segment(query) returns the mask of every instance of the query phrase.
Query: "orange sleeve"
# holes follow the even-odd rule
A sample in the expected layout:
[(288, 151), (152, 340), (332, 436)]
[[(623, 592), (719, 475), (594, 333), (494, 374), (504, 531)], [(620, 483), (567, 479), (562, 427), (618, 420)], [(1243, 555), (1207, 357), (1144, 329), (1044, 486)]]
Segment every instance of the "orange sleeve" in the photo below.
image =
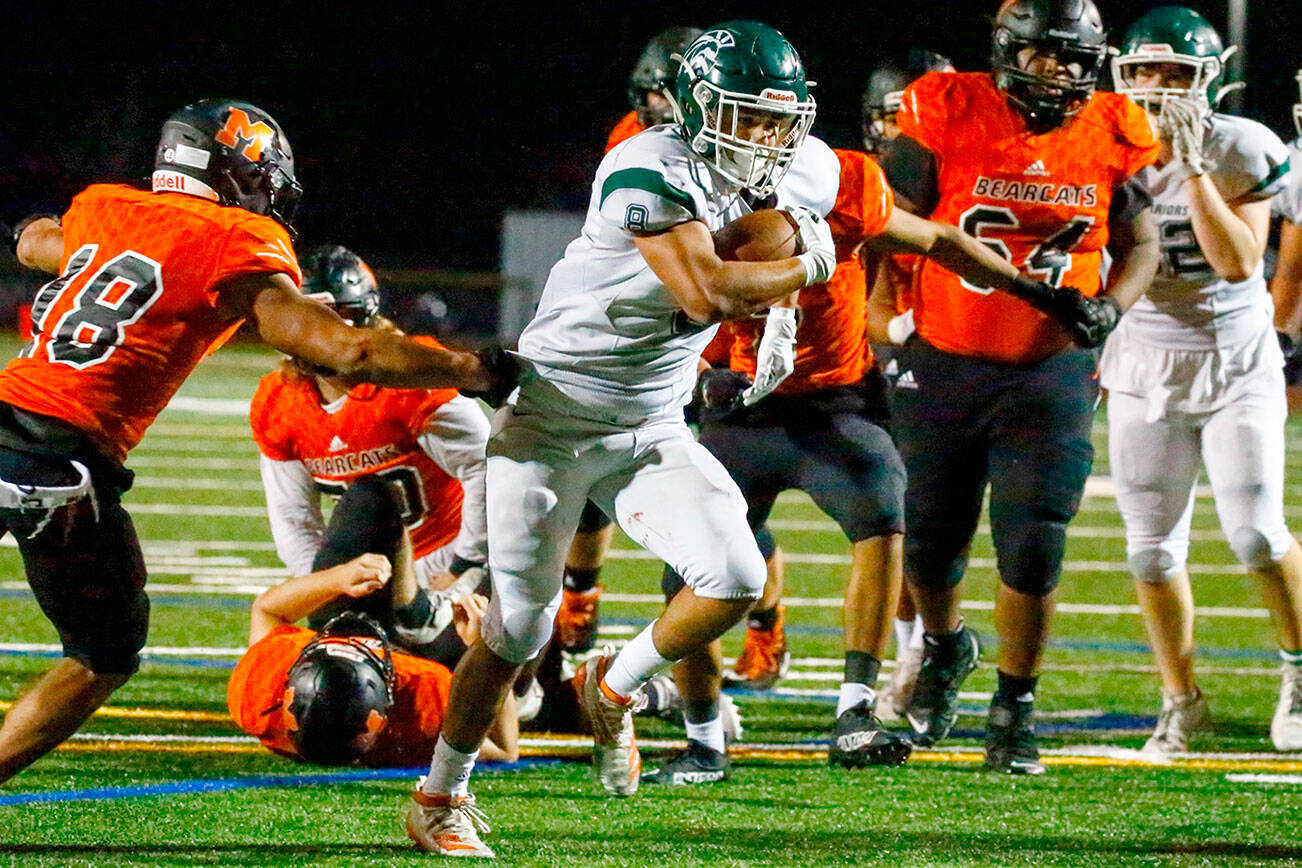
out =
[(315, 634), (310, 630), (287, 624), (277, 627), (248, 649), (238, 662), (228, 682), (227, 700), (229, 712), (237, 725), (245, 732), (266, 741), (289, 741), (283, 730), (282, 717), (273, 710), (282, 702), (288, 672), (301, 651)]
[(246, 213), (239, 215), (228, 231), (226, 242), (213, 266), (213, 270), (208, 282), (206, 293), (210, 304), (216, 305), (217, 290), (224, 281), (245, 275), (267, 273), (283, 273), (288, 275), (297, 287), (302, 281), (302, 275), (286, 229), (270, 218)]
[(277, 411), (280, 403), (277, 399), (288, 388), (280, 371), (274, 371), (262, 377), (251, 403), (249, 420), (253, 438), (262, 454), (271, 460), (280, 461), (296, 460), (298, 456), (294, 452), (280, 425), (280, 415)]
[(629, 111), (616, 125), (609, 134), (605, 149), (607, 153), (620, 143), (647, 129), (639, 122), (635, 112)]
[(366, 765), (378, 767), (412, 765), (428, 762), (445, 718), (452, 675), (450, 670), (438, 663), (402, 653), (395, 653), (392, 657), (395, 671), (394, 703), (391, 709), (389, 723), (373, 750), (365, 758)]
[(948, 115), (945, 106), (945, 98), (952, 73), (930, 72), (915, 81), (906, 88), (897, 117), (897, 122), (902, 135), (907, 135), (934, 153), (940, 153), (944, 146), (944, 123)]
[(867, 155), (862, 152), (834, 149), (840, 165), (840, 183), (835, 204), (827, 219), (837, 245), (838, 260), (848, 259), (863, 241), (878, 235), (883, 231), (894, 209), (893, 194), (880, 167)]

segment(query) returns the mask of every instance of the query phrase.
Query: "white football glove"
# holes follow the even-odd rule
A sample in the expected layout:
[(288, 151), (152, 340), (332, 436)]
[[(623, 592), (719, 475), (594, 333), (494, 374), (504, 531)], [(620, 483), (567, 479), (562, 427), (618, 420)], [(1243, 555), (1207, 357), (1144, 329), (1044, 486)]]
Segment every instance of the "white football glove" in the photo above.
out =
[(835, 245), (829, 225), (818, 213), (804, 206), (793, 206), (787, 211), (797, 223), (798, 231), (799, 258), (806, 268), (806, 286), (814, 284), (828, 282), (836, 266), (836, 256)]
[(796, 336), (798, 322), (797, 309), (793, 307), (775, 307), (769, 309), (758, 351), (756, 372), (753, 384), (741, 393), (742, 405), (750, 406), (769, 394), (794, 371)]
[(1187, 177), (1194, 177), (1206, 174), (1214, 168), (1214, 163), (1204, 153), (1204, 142), (1205, 128), (1202, 107), (1194, 100), (1172, 97), (1164, 100), (1158, 120), (1159, 132), (1169, 141), (1174, 161), (1183, 165)]
[(903, 345), (915, 331), (914, 309), (910, 309), (894, 317), (888, 322), (887, 331), (890, 342), (895, 345)]

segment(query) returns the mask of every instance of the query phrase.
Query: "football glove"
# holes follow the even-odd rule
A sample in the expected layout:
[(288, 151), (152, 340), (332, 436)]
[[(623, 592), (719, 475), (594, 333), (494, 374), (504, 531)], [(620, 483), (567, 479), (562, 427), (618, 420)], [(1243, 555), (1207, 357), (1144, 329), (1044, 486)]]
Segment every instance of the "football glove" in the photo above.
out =
[(1010, 292), (1049, 316), (1065, 329), (1080, 347), (1089, 348), (1100, 346), (1117, 326), (1121, 315), (1120, 305), (1109, 296), (1089, 297), (1070, 287), (1056, 287), (1018, 275), (1010, 287)]
[(757, 364), (755, 382), (741, 394), (742, 405), (750, 406), (769, 394), (794, 371), (796, 338), (798, 323), (797, 309), (793, 307), (774, 307), (769, 310), (757, 355)]
[(473, 398), (481, 399), (493, 407), (498, 407), (503, 404), (518, 384), (522, 370), (522, 365), (518, 358), (500, 345), (493, 345), (475, 352), (475, 355), (488, 371), (492, 384), (487, 390), (479, 391), (462, 390), (463, 394)]
[(1191, 99), (1170, 97), (1164, 100), (1158, 120), (1159, 131), (1170, 143), (1173, 160), (1183, 166), (1186, 178), (1204, 175), (1214, 168), (1214, 162), (1204, 154), (1204, 140), (1205, 128), (1202, 109)]
[(750, 379), (742, 373), (726, 368), (713, 368), (703, 372), (698, 379), (697, 394), (703, 413), (711, 418), (721, 418), (734, 410), (741, 405), (741, 395), (751, 384)]
[(836, 266), (836, 256), (835, 245), (829, 225), (818, 213), (804, 206), (795, 206), (787, 210), (796, 222), (798, 229), (798, 256), (806, 270), (805, 286), (828, 282)]

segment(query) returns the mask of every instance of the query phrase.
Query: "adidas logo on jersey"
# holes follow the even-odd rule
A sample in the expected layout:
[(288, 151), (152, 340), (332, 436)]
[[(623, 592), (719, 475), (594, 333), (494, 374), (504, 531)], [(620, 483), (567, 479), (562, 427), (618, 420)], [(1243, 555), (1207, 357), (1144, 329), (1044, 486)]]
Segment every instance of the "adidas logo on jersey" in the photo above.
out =
[(1045, 176), (1050, 174), (1041, 159), (1037, 159), (1031, 164), (1025, 168), (1022, 174), (1034, 176)]
[(335, 435), (332, 440), (329, 446), (329, 452), (338, 452), (347, 448), (347, 444), (337, 435)]
[(919, 386), (911, 370), (905, 370), (897, 379), (895, 385), (896, 389), (912, 389), (917, 390)]

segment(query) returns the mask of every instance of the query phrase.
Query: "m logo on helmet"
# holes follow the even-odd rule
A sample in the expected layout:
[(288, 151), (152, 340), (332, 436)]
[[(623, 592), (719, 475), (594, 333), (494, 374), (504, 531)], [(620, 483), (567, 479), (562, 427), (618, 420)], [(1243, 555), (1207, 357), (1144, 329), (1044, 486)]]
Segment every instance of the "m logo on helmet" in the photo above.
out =
[(718, 51), (722, 48), (732, 47), (736, 44), (733, 34), (727, 30), (720, 29), (710, 31), (697, 38), (688, 49), (683, 61), (684, 65), (698, 78), (707, 75), (713, 68), (717, 60)]
[(260, 161), (263, 149), (270, 146), (275, 135), (275, 130), (263, 121), (254, 122), (243, 109), (231, 107), (225, 126), (215, 134), (216, 141), (225, 146), (234, 149), (244, 142), (240, 152), (245, 157), (255, 163)]

